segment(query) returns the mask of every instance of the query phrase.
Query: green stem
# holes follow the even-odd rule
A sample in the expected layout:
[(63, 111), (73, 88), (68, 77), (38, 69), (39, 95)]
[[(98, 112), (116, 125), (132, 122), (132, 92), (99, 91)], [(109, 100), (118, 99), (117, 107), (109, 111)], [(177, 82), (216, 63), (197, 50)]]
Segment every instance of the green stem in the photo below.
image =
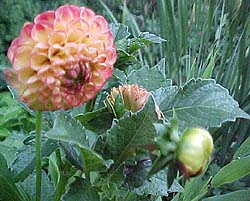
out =
[(41, 182), (42, 176), (41, 159), (41, 134), (42, 116), (42, 112), (38, 111), (37, 115), (36, 116), (36, 201), (40, 201), (41, 199)]

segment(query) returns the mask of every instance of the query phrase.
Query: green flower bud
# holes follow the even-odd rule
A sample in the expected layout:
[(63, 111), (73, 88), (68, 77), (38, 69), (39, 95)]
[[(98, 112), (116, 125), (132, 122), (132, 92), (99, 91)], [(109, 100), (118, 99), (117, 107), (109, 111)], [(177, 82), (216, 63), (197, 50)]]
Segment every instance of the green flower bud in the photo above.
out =
[(205, 130), (200, 128), (192, 128), (187, 130), (183, 133), (177, 146), (177, 157), (179, 164), (180, 169), (183, 174), (187, 178), (198, 175), (199, 174), (204, 171), (205, 168), (210, 158), (210, 156), (213, 150), (213, 140), (211, 136), (208, 131)]

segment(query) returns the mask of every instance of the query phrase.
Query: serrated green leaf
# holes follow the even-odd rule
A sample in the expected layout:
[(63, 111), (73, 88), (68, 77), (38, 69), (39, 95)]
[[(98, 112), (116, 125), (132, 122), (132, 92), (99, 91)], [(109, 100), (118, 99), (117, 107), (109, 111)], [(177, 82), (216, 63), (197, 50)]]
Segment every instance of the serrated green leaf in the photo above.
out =
[(110, 29), (112, 33), (114, 38), (115, 38), (115, 41), (117, 41), (121, 40), (125, 38), (125, 39), (129, 37), (130, 35), (129, 31), (128, 30), (128, 26), (127, 26), (123, 24), (117, 24), (111, 23), (110, 25)]
[(108, 169), (111, 164), (107, 163), (102, 157), (93, 150), (92, 150), (88, 148), (83, 147), (79, 147), (82, 156), (83, 166), (83, 171), (87, 173), (88, 174), (93, 171), (100, 171), (98, 172), (106, 171)]
[[(35, 200), (36, 196), (36, 175), (34, 174), (32, 174), (23, 181), (24, 182), (19, 183), (18, 182), (19, 186), (29, 199), (29, 201), (31, 201)], [(41, 191), (41, 200), (48, 201), (53, 201), (54, 195), (55, 190), (52, 184), (49, 179), (48, 175), (44, 172), (42, 172), (42, 176)]]
[(62, 199), (64, 201), (100, 201), (99, 196), (96, 190), (92, 187), (90, 183), (89, 183), (85, 180), (81, 178), (76, 178), (76, 180), (70, 185), (69, 189), (65, 194)]
[(163, 42), (166, 42), (166, 40), (154, 34), (147, 32), (143, 32), (139, 34), (138, 38), (144, 39), (145, 41), (144, 43), (147, 45), (153, 43), (157, 43), (159, 44)]
[(70, 116), (67, 116), (60, 114), (56, 116), (56, 119), (54, 123), (53, 128), (46, 132), (45, 135), (46, 136), (51, 139), (63, 141), (81, 145), (82, 146), (89, 146), (85, 130), (79, 122)]
[(135, 56), (131, 55), (125, 51), (123, 50), (119, 50), (118, 53), (118, 58), (115, 64), (115, 68), (117, 68), (121, 70), (125, 70), (128, 66), (136, 62), (137, 60), (137, 58)]
[(174, 86), (170, 86), (168, 87), (162, 87), (153, 91), (152, 92), (153, 95), (155, 100), (156, 104), (159, 105), (163, 104), (163, 100), (164, 102), (164, 106), (167, 105), (168, 105), (174, 100), (175, 96), (178, 92), (178, 87)]
[(110, 26), (110, 29), (112, 33), (114, 38), (115, 38), (115, 41), (117, 41), (128, 38), (130, 35), (130, 33), (128, 31), (128, 26), (127, 26), (123, 24), (116, 24), (112, 23)]
[(106, 107), (102, 107), (104, 108), (101, 108), (92, 112), (89, 112), (84, 114), (80, 114), (76, 116), (75, 115), (75, 119), (79, 121), (85, 128), (96, 133), (102, 133), (109, 129), (111, 127), (113, 118), (114, 118), (113, 114), (108, 111)]
[(128, 76), (127, 78), (127, 82), (131, 84), (137, 84), (145, 88), (149, 91), (152, 91), (157, 89), (161, 87), (167, 87), (171, 86), (172, 82), (171, 80), (166, 79), (165, 72), (165, 59), (162, 59), (158, 64), (151, 68), (150, 68), (147, 66), (142, 67), (141, 69), (132, 71)]
[(239, 190), (237, 191), (232, 192), (222, 195), (218, 195), (211, 197), (209, 197), (205, 199), (202, 200), (204, 201), (237, 201), (235, 200), (242, 201), (249, 201), (250, 195), (250, 190)]
[(72, 164), (78, 168), (82, 170), (83, 168), (82, 160), (80, 152), (77, 145), (76, 144), (60, 141), (62, 142), (59, 142), (60, 147), (63, 149), (66, 155), (66, 157), (71, 163)]
[(23, 199), (14, 182), (12, 179), (12, 173), (9, 168), (8, 169), (7, 163), (3, 155), (0, 152), (0, 200), (9, 200), (18, 201), (22, 201)]
[(217, 187), (218, 187), (226, 183), (229, 183), (234, 181), (249, 174), (250, 174), (250, 165), (249, 167), (250, 161), (250, 156), (246, 156), (248, 157), (241, 158), (233, 161), (228, 164), (222, 168), (220, 170), (214, 177), (211, 182), (212, 186)]
[[(24, 145), (21, 150), (18, 151), (15, 161), (12, 163), (11, 167), (14, 173), (15, 173), (14, 178), (15, 181), (21, 181), (23, 180), (31, 174), (34, 169), (35, 165), (35, 145)], [(43, 157), (48, 156), (56, 149), (57, 145), (54, 140), (47, 140), (47, 139), (42, 141), (41, 150), (41, 156)]]
[(114, 167), (119, 167), (124, 160), (129, 156), (131, 151), (140, 146), (146, 145), (154, 143), (154, 137), (156, 136), (156, 132), (153, 123), (157, 121), (157, 116), (155, 110), (155, 104), (151, 96), (148, 101), (143, 110), (134, 114), (127, 113), (127, 115), (113, 123), (113, 125), (110, 131), (107, 135), (107, 141), (105, 149), (107, 156), (115, 161)]
[(184, 190), (184, 189), (179, 183), (177, 180), (174, 180), (172, 184), (168, 190), (168, 192), (173, 193), (177, 193), (185, 191)]
[(250, 119), (249, 115), (240, 109), (238, 103), (229, 95), (228, 90), (217, 84), (211, 79), (206, 80), (198, 79), (192, 79), (182, 88), (180, 88), (177, 94), (169, 101), (168, 97), (160, 103), (160, 109), (166, 117), (171, 117), (174, 109), (179, 121), (180, 125), (180, 131), (189, 127), (218, 127), (223, 123), (227, 121), (235, 121), (236, 118), (243, 118)]
[(250, 137), (248, 137), (241, 145), (234, 155), (233, 159), (237, 159), (248, 156), (250, 155), (250, 148), (249, 150), (250, 144)]
[(159, 44), (163, 42), (166, 42), (166, 40), (154, 34), (147, 32), (141, 32), (138, 37), (131, 39), (128, 51), (131, 54), (138, 50), (138, 49), (142, 48), (146, 46), (154, 43)]
[(15, 157), (15, 155), (18, 149), (20, 149), (23, 145), (23, 141), (25, 137), (24, 135), (18, 132), (12, 132), (12, 134), (4, 140), (5, 141), (0, 142), (0, 153), (4, 156), (6, 160), (8, 165), (10, 165), (13, 161)]
[(208, 189), (208, 184), (210, 180), (210, 178), (202, 179), (202, 176), (198, 176), (198, 177), (193, 178), (185, 183), (184, 190), (181, 194), (180, 197), (183, 198), (179, 200), (186, 201), (197, 201), (201, 200), (202, 197), (207, 193)]
[(55, 152), (51, 154), (49, 158), (49, 162), (48, 173), (51, 179), (51, 180), (55, 186), (58, 184), (60, 176), (60, 173), (59, 168), (57, 164), (57, 161)]
[(149, 179), (149, 180), (144, 182), (146, 183), (142, 186), (138, 188), (134, 189), (135, 192), (140, 195), (146, 194), (154, 195), (167, 196), (168, 194), (167, 173), (163, 170), (160, 171)]

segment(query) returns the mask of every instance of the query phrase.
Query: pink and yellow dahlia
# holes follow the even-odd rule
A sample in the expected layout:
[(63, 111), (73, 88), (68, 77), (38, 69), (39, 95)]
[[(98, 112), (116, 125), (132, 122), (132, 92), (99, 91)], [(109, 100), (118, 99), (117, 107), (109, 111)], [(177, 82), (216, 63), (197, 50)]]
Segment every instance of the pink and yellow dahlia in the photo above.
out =
[(135, 84), (129, 85), (131, 84), (124, 84), (123, 86), (119, 86), (118, 88), (113, 87), (110, 94), (107, 98), (106, 103), (109, 102), (109, 104), (114, 105), (116, 99), (119, 94), (120, 94), (125, 108), (130, 111), (135, 113), (136, 112), (143, 108), (147, 101), (150, 94), (149, 93), (146, 89), (142, 88)]
[(71, 5), (60, 6), (56, 11), (47, 11), (40, 14), (35, 18), (33, 23), (26, 23), (23, 27), (18, 37), (12, 41), (11, 46), (9, 47), (7, 55), (14, 68), (5, 70), (7, 80), (17, 91), (21, 100), (29, 105), (32, 109), (44, 111), (48, 110), (69, 109), (82, 104), (95, 97), (98, 91), (101, 90), (106, 81), (112, 74), (113, 66), (116, 60), (117, 56), (113, 37), (108, 24), (104, 17), (96, 14), (88, 8)]

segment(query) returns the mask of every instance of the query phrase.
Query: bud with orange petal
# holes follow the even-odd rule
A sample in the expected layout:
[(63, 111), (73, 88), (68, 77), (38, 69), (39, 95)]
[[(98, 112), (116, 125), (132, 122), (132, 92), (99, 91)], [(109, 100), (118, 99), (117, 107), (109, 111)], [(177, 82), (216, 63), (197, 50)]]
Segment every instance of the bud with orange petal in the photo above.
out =
[[(109, 108), (113, 108), (118, 98), (119, 99), (120, 99), (122, 104), (126, 110), (128, 110), (134, 113), (138, 111), (143, 108), (147, 101), (149, 96), (149, 92), (146, 89), (142, 88), (135, 84), (129, 85), (131, 84), (124, 84), (123, 86), (119, 86), (118, 88), (113, 87), (109, 96), (106, 98), (105, 103), (108, 107)], [(118, 112), (113, 110), (115, 109), (111, 109), (113, 113), (117, 113)], [(117, 116), (121, 116), (123, 115), (119, 115)]]

